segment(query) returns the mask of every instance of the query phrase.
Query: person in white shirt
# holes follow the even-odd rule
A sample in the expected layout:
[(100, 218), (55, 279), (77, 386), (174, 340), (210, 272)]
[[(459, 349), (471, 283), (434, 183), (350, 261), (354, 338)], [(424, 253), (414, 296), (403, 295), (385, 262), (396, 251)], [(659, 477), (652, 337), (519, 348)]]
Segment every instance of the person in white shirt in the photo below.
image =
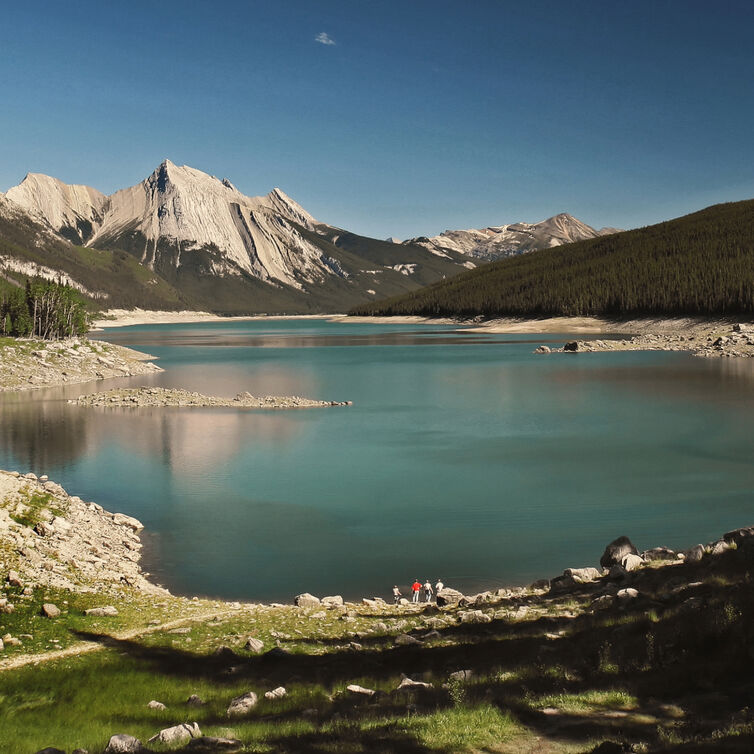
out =
[(427, 580), (424, 585), (425, 599), (426, 602), (430, 602), (433, 594), (433, 589), (431, 584), (429, 580)]
[(438, 579), (438, 580), (435, 586), (435, 593), (438, 594), (444, 587), (444, 585), (441, 579)]

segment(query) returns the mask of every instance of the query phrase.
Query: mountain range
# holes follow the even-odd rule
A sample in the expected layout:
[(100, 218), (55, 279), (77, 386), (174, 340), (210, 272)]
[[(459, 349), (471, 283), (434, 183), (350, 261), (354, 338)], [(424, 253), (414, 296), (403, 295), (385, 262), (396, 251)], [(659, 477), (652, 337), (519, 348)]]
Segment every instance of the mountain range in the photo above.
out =
[(228, 181), (166, 160), (141, 183), (108, 195), (85, 185), (70, 185), (47, 175), (31, 173), (0, 197), (0, 277), (8, 284), (22, 284), (22, 277), (34, 274), (65, 279), (102, 307), (197, 308), (230, 314), (331, 312), (414, 290), (496, 258), (602, 234), (565, 213), (536, 224), (519, 223), (481, 230), (449, 231), (433, 238), (422, 237), (399, 243), (368, 238), (316, 220), (309, 212), (277, 188), (265, 196), (248, 197)]

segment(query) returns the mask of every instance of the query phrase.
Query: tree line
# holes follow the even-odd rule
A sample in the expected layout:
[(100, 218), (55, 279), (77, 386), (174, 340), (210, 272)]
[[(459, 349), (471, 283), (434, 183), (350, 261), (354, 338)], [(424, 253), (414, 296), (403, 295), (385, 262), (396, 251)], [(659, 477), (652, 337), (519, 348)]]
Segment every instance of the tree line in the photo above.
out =
[(492, 263), (416, 291), (381, 302), (375, 302), (358, 307), (351, 313), (371, 315), (478, 316), (601, 316), (616, 317), (650, 315), (754, 315), (754, 199), (741, 202), (717, 205), (678, 219), (640, 229), (525, 254)]
[(13, 288), (5, 290), (0, 298), (0, 334), (15, 337), (37, 337), (51, 340), (85, 334), (89, 329), (88, 315), (82, 298), (70, 285), (36, 278), (26, 282), (25, 289)]

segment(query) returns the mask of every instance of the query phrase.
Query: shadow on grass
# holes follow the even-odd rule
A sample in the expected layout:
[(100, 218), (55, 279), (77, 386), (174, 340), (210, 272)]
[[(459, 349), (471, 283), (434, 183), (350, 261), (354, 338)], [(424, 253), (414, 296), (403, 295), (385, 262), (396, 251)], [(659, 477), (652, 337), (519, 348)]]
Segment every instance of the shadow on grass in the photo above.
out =
[[(386, 637), (365, 637), (360, 651), (335, 649), (325, 654), (289, 654), (275, 650), (263, 656), (199, 655), (174, 647), (150, 647), (135, 639), (123, 640), (100, 634), (76, 632), (77, 637), (101, 643), (149, 667), (156, 674), (184, 678), (202, 678), (220, 686), (244, 684), (255, 690), (281, 685), (322, 689), (322, 700), (308, 718), (314, 727), (296, 736), (266, 731), (264, 743), (277, 752), (372, 751), (443, 752), (443, 744), (429, 746), (406, 719), (416, 721), (458, 707), (492, 705), (520, 722), (536, 737), (578, 745), (606, 739), (644, 744), (647, 751), (753, 751), (754, 716), (747, 710), (753, 696), (754, 616), (748, 572), (752, 554), (728, 553), (709, 562), (640, 571), (626, 580), (641, 596), (626, 603), (573, 617), (550, 617), (439, 628), (438, 644), (405, 647), (385, 646)], [(277, 712), (266, 703), (251, 712), (248, 722), (284, 724), (301, 720), (304, 709), (293, 707)], [(618, 590), (602, 582), (559, 597), (529, 597), (526, 604), (555, 607), (562, 602)], [(433, 688), (398, 692), (396, 688), (402, 674), (432, 682)], [(365, 700), (342, 691), (346, 683), (367, 683), (379, 693)], [(202, 724), (224, 726), (230, 721), (220, 711), (205, 711)], [(450, 672), (471, 670), (469, 680), (448, 682)], [(622, 705), (612, 701), (617, 693), (626, 701)], [(317, 643), (333, 647), (335, 639)]]

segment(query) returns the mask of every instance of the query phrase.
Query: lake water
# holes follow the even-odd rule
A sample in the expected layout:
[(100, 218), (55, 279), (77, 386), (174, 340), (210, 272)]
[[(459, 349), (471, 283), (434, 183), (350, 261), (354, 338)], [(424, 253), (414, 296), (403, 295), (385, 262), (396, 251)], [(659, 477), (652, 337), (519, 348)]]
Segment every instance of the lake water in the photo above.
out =
[[(389, 595), (392, 584), (436, 578), (468, 592), (556, 575), (568, 566), (596, 565), (607, 541), (628, 534), (640, 549), (658, 545), (681, 547), (711, 540), (728, 529), (754, 523), (754, 360), (701, 360), (675, 352), (532, 355), (538, 343), (561, 344), (567, 335), (480, 335), (445, 326), (388, 325), (304, 319), (243, 321), (111, 329), (103, 338), (153, 353), (166, 371), (157, 375), (0, 396), (0, 468), (46, 473), (72, 493), (139, 518), (147, 526), (145, 567), (175, 592), (285, 602), (302, 591), (351, 597)], [(282, 411), (215, 409), (95, 409), (68, 405), (66, 398), (122, 385), (171, 386), (231, 397), (240, 391), (353, 401), (352, 407)]]

